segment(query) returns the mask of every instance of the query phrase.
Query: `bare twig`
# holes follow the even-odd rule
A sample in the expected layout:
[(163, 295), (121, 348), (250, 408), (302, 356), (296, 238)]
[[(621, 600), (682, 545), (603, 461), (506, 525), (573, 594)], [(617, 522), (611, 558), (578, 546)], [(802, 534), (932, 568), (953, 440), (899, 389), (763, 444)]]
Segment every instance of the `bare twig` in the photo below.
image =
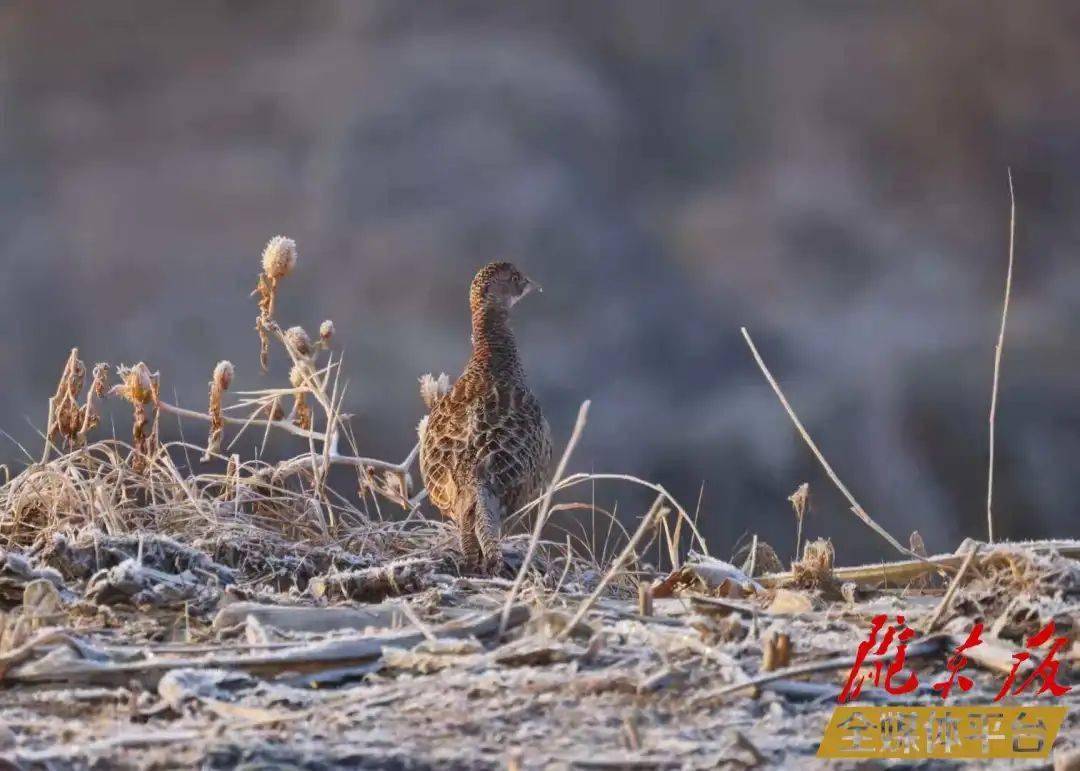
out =
[(989, 415), (989, 456), (988, 460), (987, 509), (988, 542), (993, 544), (994, 538), (992, 508), (995, 456), (995, 423), (1001, 363), (1011, 291), (1013, 271), (1016, 210), (1013, 184), (1010, 167), (1008, 174), (1010, 201), (1010, 216), (1008, 261), (1004, 297), (999, 334), (995, 350), (992, 391)]
[(421, 620), (415, 610), (411, 606), (407, 599), (401, 603), (401, 610), (411, 623), (423, 634), (424, 638), (430, 642), (437, 642), (437, 638), (430, 626)]
[(951, 602), (968, 570), (972, 564), (979, 550), (979, 545), (975, 543), (961, 565), (959, 570), (953, 578), (946, 592), (926, 624), (924, 632), (928, 634), (933, 632), (941, 617)]
[(570, 437), (551, 482), (544, 494), (525, 556), (505, 601), (500, 622), (500, 635), (504, 632), (509, 619), (509, 615), (515, 599), (522, 585), (537, 548), (550, 505), (552, 496), (564, 473), (570, 457), (586, 424), (590, 401), (586, 399), (581, 405)]
[[(222, 418), (225, 423), (244, 426), (249, 425), (267, 426), (277, 428), (300, 437), (313, 439), (317, 441), (325, 441), (325, 434), (301, 428), (286, 420), (272, 420), (247, 418), (241, 419), (223, 415)], [(212, 417), (208, 414), (176, 406), (160, 400), (157, 406), (161, 411), (179, 416), (208, 422), (212, 421)]]
[(742, 327), (741, 332), (748, 345), (755, 360), (800, 434), (831, 480), (850, 503), (852, 512), (880, 536), (901, 553), (918, 558), (911, 550), (905, 547), (872, 519), (860, 505), (836, 474), (808, 433), (787, 400), (782, 391), (758, 352), (746, 328)]
[(259, 474), (265, 476), (274, 475), (287, 476), (302, 470), (309, 469), (320, 472), (325, 468), (324, 464), (352, 466), (363, 469), (375, 469), (396, 472), (406, 472), (410, 467), (415, 456), (412, 452), (402, 463), (395, 463), (378, 459), (365, 457), (341, 455), (331, 450), (327, 456), (317, 455), (313, 456), (310, 452), (282, 462), (278, 465), (261, 470)]

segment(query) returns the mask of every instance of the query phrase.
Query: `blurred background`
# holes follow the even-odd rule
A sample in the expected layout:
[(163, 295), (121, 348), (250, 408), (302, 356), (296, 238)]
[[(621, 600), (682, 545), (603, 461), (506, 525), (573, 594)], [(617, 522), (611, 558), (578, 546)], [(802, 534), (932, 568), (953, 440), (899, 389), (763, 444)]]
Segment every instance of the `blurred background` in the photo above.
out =
[[(1080, 510), (1080, 313), (1080, 5), (1071, 2), (787, 3), (525, 2), (175, 2), (10, 0), (0, 6), (0, 427), (38, 452), (47, 403), (69, 347), (78, 344), (86, 361), (148, 362), (181, 405), (202, 408), (211, 366), (222, 357), (235, 361), (240, 389), (282, 383), (282, 355), (271, 377), (259, 375), (252, 289), (264, 242), (282, 232), (300, 243), (299, 269), (282, 286), (278, 318), (314, 331), (324, 317), (335, 320), (349, 384), (347, 403), (364, 453), (397, 460), (410, 449), (422, 411), (415, 380), (424, 371), (459, 373), (469, 350), (466, 289), (474, 270), (493, 258), (511, 258), (546, 288), (516, 308), (515, 323), (531, 383), (546, 408), (560, 452), (583, 398), (594, 404), (572, 469), (630, 473), (662, 483), (691, 510), (701, 494), (701, 522), (715, 552), (725, 556), (741, 535), (757, 531), (787, 557), (795, 540), (788, 495), (804, 480), (812, 487), (808, 535), (832, 535), (842, 562), (883, 557), (890, 551), (852, 517), (797, 436), (738, 335), (745, 324), (818, 444), (867, 511), (903, 541), (918, 528), (931, 552), (954, 548), (964, 536), (985, 537), (987, 415), (1007, 256), (1010, 165), (1018, 194), (1017, 261), (999, 404), (996, 510), (999, 537), (1077, 536)], [(649, 500), (631, 487), (601, 487), (596, 501), (635, 518)], [(127, 408), (112, 407), (118, 435), (129, 434)], [(3, 440), (0, 461), (21, 462), (15, 443)], [(205, 426), (187, 423), (188, 436), (204, 437)]]

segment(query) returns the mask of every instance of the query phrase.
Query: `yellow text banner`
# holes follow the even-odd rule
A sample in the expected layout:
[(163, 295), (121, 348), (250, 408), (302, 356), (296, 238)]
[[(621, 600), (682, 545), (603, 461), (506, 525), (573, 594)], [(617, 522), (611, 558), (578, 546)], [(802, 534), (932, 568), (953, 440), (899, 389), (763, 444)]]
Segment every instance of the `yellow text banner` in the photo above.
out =
[(843, 705), (835, 708), (819, 748), (818, 757), (839, 759), (843, 758), (964, 759), (1046, 758), (1067, 712), (1066, 706), (879, 706)]

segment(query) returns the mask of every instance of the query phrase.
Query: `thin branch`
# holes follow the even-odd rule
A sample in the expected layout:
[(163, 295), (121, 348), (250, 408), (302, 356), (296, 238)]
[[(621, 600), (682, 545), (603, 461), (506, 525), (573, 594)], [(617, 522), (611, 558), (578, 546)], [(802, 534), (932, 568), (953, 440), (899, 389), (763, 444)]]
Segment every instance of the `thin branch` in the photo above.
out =
[(586, 424), (590, 401), (586, 399), (580, 406), (575, 425), (551, 482), (544, 495), (525, 556), (505, 601), (500, 620), (500, 635), (505, 631), (515, 599), (523, 583), (529, 567), (536, 551), (551, 502), (552, 496), (564, 473), (570, 457)]
[[(325, 434), (301, 428), (286, 420), (248, 419), (235, 418), (222, 415), (224, 423), (243, 426), (250, 425), (261, 425), (280, 429), (300, 437), (322, 441), (326, 440)], [(170, 404), (162, 400), (158, 402), (158, 407), (161, 411), (183, 417), (209, 422), (212, 419), (210, 415)]]
[(741, 330), (755, 360), (803, 439), (819, 462), (831, 480), (846, 498), (851, 506), (852, 512), (892, 546), (900, 552), (918, 559), (921, 557), (904, 546), (873, 520), (859, 504), (834, 471), (806, 430), (786, 398), (777, 382), (767, 367), (755, 346), (746, 328), (744, 326)]
[[(373, 458), (347, 456), (336, 453), (331, 442), (329, 456), (315, 456), (316, 468), (321, 468), (325, 463), (400, 472), (408, 471), (416, 457), (418, 445), (413, 448), (403, 463), (395, 463)], [(244, 419), (222, 416), (226, 423), (240, 425), (261, 425), (270, 428), (277, 428), (300, 437), (325, 442), (325, 434), (301, 428), (286, 420)], [(257, 475), (267, 476), (277, 473), (286, 475), (312, 466), (312, 456), (310, 452), (261, 470)], [(211, 418), (208, 414), (176, 406), (160, 400), (158, 404), (161, 411), (175, 415), (209, 422)]]
[(963, 562), (959, 570), (952, 580), (945, 594), (926, 624), (925, 631), (928, 634), (932, 632), (955, 595), (963, 578), (972, 564), (979, 550), (979, 544), (975, 543)]
[(342, 465), (398, 472), (404, 472), (408, 470), (415, 455), (412, 451), (403, 463), (395, 463), (373, 458), (340, 455), (332, 450), (328, 456), (312, 455), (310, 452), (261, 470), (256, 474), (261, 476), (278, 475), (285, 476), (306, 469), (321, 471), (325, 463), (332, 465)]
[(1013, 271), (1016, 211), (1014, 190), (1010, 167), (1008, 177), (1010, 200), (1010, 216), (1008, 262), (1000, 329), (995, 351), (992, 392), (989, 416), (989, 456), (988, 460), (987, 509), (988, 542), (993, 544), (994, 538), (992, 508), (995, 456), (995, 425), (1001, 363), (1011, 291)]

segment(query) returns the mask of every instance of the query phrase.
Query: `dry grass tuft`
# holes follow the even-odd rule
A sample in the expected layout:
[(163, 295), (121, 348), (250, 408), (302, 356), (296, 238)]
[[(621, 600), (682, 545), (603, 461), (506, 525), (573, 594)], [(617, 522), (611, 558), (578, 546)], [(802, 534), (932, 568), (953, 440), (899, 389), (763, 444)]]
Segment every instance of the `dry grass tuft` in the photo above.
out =
[(836, 579), (833, 573), (835, 558), (835, 551), (830, 539), (821, 538), (807, 543), (804, 548), (802, 558), (792, 563), (792, 571), (794, 575), (793, 583), (802, 588), (818, 590), (836, 589)]

